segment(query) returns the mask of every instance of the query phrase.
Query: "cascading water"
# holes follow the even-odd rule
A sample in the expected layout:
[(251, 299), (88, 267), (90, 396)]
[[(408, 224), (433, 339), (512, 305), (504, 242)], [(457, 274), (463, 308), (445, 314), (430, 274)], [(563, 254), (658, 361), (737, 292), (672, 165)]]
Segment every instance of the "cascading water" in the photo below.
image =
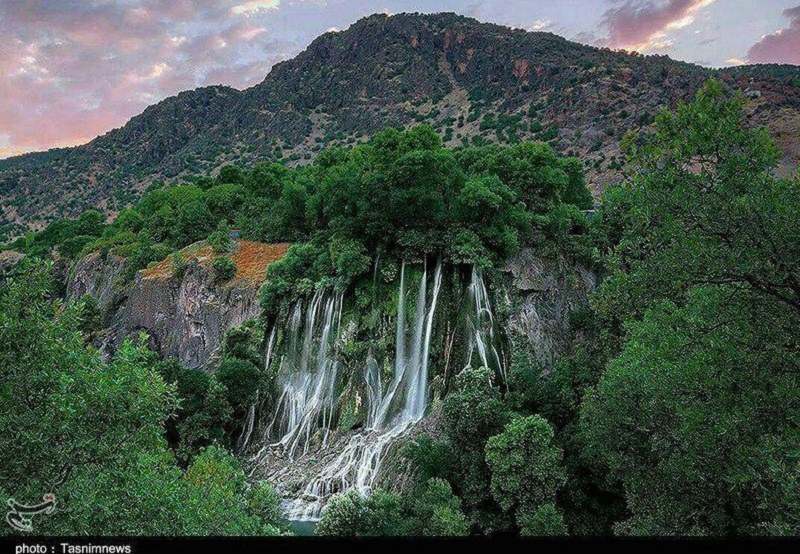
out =
[[(295, 304), (286, 334), (284, 351), (277, 374), (277, 380), (282, 389), (273, 420), (265, 429), (264, 439), (267, 443), (252, 460), (258, 462), (275, 449), (292, 458), (307, 453), (313, 439), (318, 439), (321, 446), (326, 443), (335, 404), (334, 392), (339, 364), (331, 355), (341, 318), (342, 297), (327, 295), (319, 290), (312, 299), (304, 315), (302, 302)], [(269, 437), (281, 437), (277, 442), (269, 442)]]
[(494, 316), (489, 298), (488, 292), (480, 270), (473, 267), (466, 297), (467, 305), (467, 366), (472, 365), (473, 356), (477, 353), (482, 367), (494, 370), (501, 377), (503, 382), (507, 382), (506, 365), (498, 350)]
[(441, 265), (437, 264), (431, 296), (428, 305), (427, 267), (423, 273), (414, 310), (413, 325), (408, 333), (406, 322), (405, 264), (401, 269), (401, 279), (399, 292), (395, 351), (394, 376), (385, 393), (382, 388), (377, 362), (370, 357), (365, 372), (368, 397), (367, 421), (364, 430), (354, 435), (340, 453), (305, 486), (301, 495), (287, 504), (287, 516), (293, 520), (315, 520), (319, 518), (326, 501), (332, 494), (353, 488), (364, 494), (369, 492), (378, 476), (383, 458), (389, 446), (406, 434), (424, 416), (427, 405), (428, 356), (434, 315), (441, 287)]
[[(427, 266), (423, 271), (413, 306), (408, 306), (406, 265), (402, 264), (400, 273), (395, 336), (395, 353), (392, 381), (383, 382), (380, 365), (371, 352), (367, 356), (364, 372), (366, 403), (363, 427), (330, 458), (318, 460), (331, 429), (335, 427), (336, 384), (339, 367), (336, 352), (343, 301), (342, 297), (318, 292), (307, 306), (297, 302), (284, 332), (282, 352), (277, 378), (280, 394), (272, 420), (264, 428), (264, 446), (251, 460), (254, 464), (252, 476), (257, 470), (278, 484), (299, 465), (311, 462), (312, 478), (303, 477), (304, 484), (283, 503), (287, 517), (295, 521), (315, 521), (319, 519), (327, 501), (333, 494), (354, 488), (363, 494), (369, 494), (378, 478), (383, 460), (392, 445), (407, 435), (424, 416), (429, 404), (428, 367), (434, 320), (442, 282), (442, 267), (437, 263), (431, 283)], [(494, 318), (485, 284), (479, 270), (473, 269), (464, 300), (466, 327), (465, 339), (467, 367), (476, 355), (481, 365), (495, 370), (505, 379), (505, 365), (497, 346)], [(269, 467), (274, 455), (294, 461), (275, 471)], [(275, 335), (273, 328), (268, 341), (265, 368), (270, 368)], [(249, 417), (243, 433), (243, 450), (249, 441), (253, 426)]]

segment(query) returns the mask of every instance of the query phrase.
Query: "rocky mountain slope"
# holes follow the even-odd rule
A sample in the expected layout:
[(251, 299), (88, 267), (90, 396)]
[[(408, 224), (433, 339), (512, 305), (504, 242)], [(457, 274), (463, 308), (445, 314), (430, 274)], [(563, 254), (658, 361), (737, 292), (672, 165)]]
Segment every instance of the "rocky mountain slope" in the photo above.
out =
[(581, 45), (549, 33), (515, 30), (451, 14), (425, 15), (405, 14), (392, 16), (376, 15), (360, 20), (345, 31), (322, 35), (295, 59), (276, 65), (263, 82), (243, 92), (219, 85), (182, 93), (152, 106), (123, 126), (82, 146), (26, 155), (0, 161), (0, 194), (3, 234), (19, 233), (21, 225), (37, 227), (58, 216), (74, 214), (89, 206), (99, 206), (111, 213), (121, 208), (156, 179), (169, 181), (212, 170), (224, 163), (282, 159), (292, 164), (308, 163), (324, 146), (352, 144), (389, 125), (404, 126), (425, 122), (436, 127), (450, 146), (485, 141), (547, 140), (562, 152), (581, 156), (595, 190), (619, 178), (619, 141), (625, 132), (648, 124), (658, 109), (689, 97), (709, 75), (722, 79), (729, 87), (755, 90), (747, 111), (753, 124), (768, 126), (781, 147), (787, 165), (800, 161), (800, 68), (789, 66), (756, 66), (716, 71), (658, 56), (644, 57)]

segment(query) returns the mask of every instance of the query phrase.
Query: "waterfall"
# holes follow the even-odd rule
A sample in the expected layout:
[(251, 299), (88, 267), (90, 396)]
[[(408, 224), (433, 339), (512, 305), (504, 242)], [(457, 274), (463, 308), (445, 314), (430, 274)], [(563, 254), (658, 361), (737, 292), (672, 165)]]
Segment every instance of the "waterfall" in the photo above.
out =
[(413, 325), (408, 333), (406, 317), (405, 264), (402, 264), (398, 304), (394, 368), (393, 379), (384, 393), (380, 378), (380, 368), (372, 356), (368, 357), (365, 372), (368, 405), (366, 427), (360, 432), (355, 434), (337, 456), (307, 483), (299, 497), (286, 503), (287, 515), (292, 520), (318, 520), (328, 498), (335, 493), (354, 487), (365, 495), (371, 490), (379, 474), (381, 464), (389, 446), (406, 434), (424, 416), (427, 405), (428, 358), (434, 316), (441, 286), (441, 265), (437, 264), (429, 304), (428, 299), (428, 272), (426, 266), (420, 283), (413, 315)]
[(486, 286), (481, 273), (479, 269), (473, 267), (466, 297), (467, 307), (467, 365), (471, 366), (473, 357), (476, 352), (480, 360), (481, 366), (493, 370), (507, 383), (507, 372), (506, 365), (497, 348), (497, 337), (495, 327), (495, 320)]
[[(282, 392), (278, 400), (274, 418), (265, 429), (264, 440), (266, 444), (251, 461), (259, 462), (268, 456), (270, 450), (278, 450), (291, 458), (307, 453), (312, 442), (317, 439), (325, 446), (332, 420), (335, 402), (334, 393), (339, 364), (331, 354), (339, 328), (342, 306), (342, 295), (334, 296), (318, 290), (305, 310), (301, 301), (294, 306), (285, 336), (284, 350), (276, 378)], [(281, 437), (275, 442), (270, 442), (270, 437)]]
[[(297, 521), (317, 521), (330, 496), (352, 488), (368, 495), (378, 479), (384, 459), (393, 445), (408, 435), (425, 414), (429, 403), (428, 372), (433, 326), (442, 285), (442, 266), (437, 262), (432, 277), (426, 263), (416, 290), (410, 290), (407, 268), (404, 262), (400, 269), (392, 378), (385, 379), (379, 362), (369, 350), (363, 370), (364, 415), (363, 428), (351, 434), (346, 443), (333, 442), (337, 451), (325, 450), (332, 429), (336, 428), (336, 385), (339, 368), (337, 349), (341, 325), (343, 296), (320, 291), (307, 303), (299, 302), (294, 305), (284, 329), (280, 356), (273, 360), (274, 327), (267, 342), (265, 370), (275, 363), (279, 364), (275, 380), (280, 394), (272, 418), (264, 427), (263, 448), (249, 460), (253, 463), (252, 477), (257, 471), (279, 485), (286, 478), (302, 480), (284, 502), (287, 518)], [(464, 337), (466, 367), (477, 363), (493, 370), (505, 381), (506, 371), (488, 292), (480, 270), (473, 268), (462, 305), (466, 327)], [(252, 433), (252, 416), (246, 423), (243, 442), (246, 447)], [(274, 463), (280, 457), (290, 462)], [(360, 406), (363, 398), (357, 395), (356, 402)]]

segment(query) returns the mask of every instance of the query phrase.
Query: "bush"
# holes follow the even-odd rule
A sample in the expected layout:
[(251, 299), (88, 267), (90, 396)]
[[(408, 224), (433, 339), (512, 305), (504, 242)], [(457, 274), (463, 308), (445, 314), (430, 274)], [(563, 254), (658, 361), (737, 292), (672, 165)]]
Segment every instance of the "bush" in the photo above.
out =
[(188, 268), (188, 262), (180, 252), (176, 252), (171, 255), (170, 259), (170, 263), (173, 271), (173, 275), (179, 280), (182, 280)]
[(222, 362), (216, 375), (219, 380), (226, 388), (226, 398), (237, 413), (241, 414), (246, 411), (255, 399), (255, 394), (259, 387), (260, 377), (260, 371), (255, 365), (248, 361), (232, 358), (227, 358)]
[(564, 485), (566, 478), (562, 463), (562, 450), (553, 443), (554, 431), (551, 425), (538, 415), (517, 418), (507, 426), (503, 432), (489, 439), (486, 448), (486, 460), (491, 470), (491, 489), (493, 497), (504, 510), (515, 513), (519, 527), (532, 531), (541, 527), (552, 531), (556, 526), (549, 508), (543, 513), (538, 512), (544, 505), (554, 502), (557, 491)]
[(215, 280), (219, 283), (227, 281), (231, 279), (235, 276), (237, 269), (235, 263), (227, 256), (218, 256), (212, 260), (212, 265), (215, 275)]
[(231, 233), (230, 228), (225, 221), (221, 221), (214, 232), (209, 235), (207, 241), (215, 254), (223, 254), (231, 252), (233, 249), (233, 241), (231, 237)]

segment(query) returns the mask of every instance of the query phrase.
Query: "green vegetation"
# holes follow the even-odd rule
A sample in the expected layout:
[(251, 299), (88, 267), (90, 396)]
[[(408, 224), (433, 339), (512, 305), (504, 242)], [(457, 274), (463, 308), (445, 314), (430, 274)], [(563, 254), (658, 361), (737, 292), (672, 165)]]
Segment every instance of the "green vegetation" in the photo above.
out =
[[(376, 255), (412, 259), (435, 254), (449, 262), (490, 266), (516, 250), (521, 243), (576, 242), (575, 251), (586, 251), (576, 237), (586, 229), (580, 210), (593, 205), (578, 159), (559, 157), (545, 144), (521, 143), (509, 148), (488, 146), (447, 149), (433, 128), (424, 125), (404, 132), (390, 129), (351, 149), (333, 148), (323, 152), (308, 167), (292, 169), (278, 163), (264, 162), (245, 170), (232, 166), (222, 167), (215, 178), (202, 177), (191, 183), (149, 190), (134, 207), (123, 210), (108, 226), (99, 212), (90, 209), (75, 220), (57, 220), (41, 233), (34, 233), (9, 245), (24, 253), (44, 255), (55, 247), (70, 259), (94, 250), (128, 257), (127, 277), (191, 243), (207, 238), (217, 255), (231, 251), (230, 229), (235, 225), (244, 239), (273, 242), (297, 242), (286, 259), (270, 268), (271, 281), (263, 295), (268, 313), (280, 309), (282, 301), (334, 282), (344, 290), (369, 271)], [(233, 277), (224, 257), (214, 259), (219, 281)], [(185, 269), (177, 261), (176, 270)]]
[[(227, 165), (216, 178), (152, 191), (108, 225), (93, 210), (13, 244), (36, 258), (55, 249), (70, 260), (92, 249), (129, 256), (135, 268), (206, 236), (215, 252), (216, 279), (231, 279), (230, 226), (249, 239), (295, 242), (285, 258), (271, 265), (260, 297), (267, 316), (276, 316), (291, 303), (323, 286), (353, 293), (358, 309), (374, 301), (361, 294), (380, 275), (395, 278), (399, 261), (439, 258), (451, 266), (495, 267), (522, 245), (592, 264), (602, 279), (588, 306), (570, 314), (574, 340), (569, 354), (548, 367), (538, 364), (527, 340), (509, 336), (509, 378), (503, 382), (487, 368), (467, 368), (440, 389), (448, 393), (435, 406), (440, 432), (418, 435), (401, 453), (414, 470), (402, 493), (378, 489), (366, 497), (353, 490), (333, 497), (317, 530), (321, 535), (462, 535), (466, 534), (583, 535), (800, 535), (800, 419), (800, 279), (800, 177), (777, 178), (778, 154), (765, 131), (744, 126), (741, 97), (730, 97), (712, 80), (691, 103), (658, 114), (651, 129), (624, 139), (626, 182), (609, 190), (591, 223), (580, 212), (592, 204), (578, 159), (558, 157), (548, 144), (480, 145), (449, 150), (429, 127), (386, 131), (353, 148), (324, 150), (310, 167), (294, 169), (268, 162), (246, 170)], [(238, 461), (226, 450), (235, 447), (246, 414), (271, 383), (262, 370), (263, 326), (253, 321), (227, 333), (217, 373), (186, 369), (128, 341), (107, 363), (87, 343), (100, 326), (97, 305), (88, 298), (66, 306), (55, 301), (48, 269), (29, 261), (27, 269), (0, 284), (0, 491), (33, 500), (52, 490), (65, 510), (41, 522), (45, 533), (275, 534), (282, 528), (278, 493), (268, 485), (248, 486)], [(342, 348), (342, 358), (376, 350), (382, 346), (358, 343)], [(374, 305), (366, 316), (375, 327), (385, 324)], [(505, 129), (522, 121), (484, 117)], [(171, 260), (176, 272), (185, 262), (179, 255)]]
[(773, 177), (779, 155), (764, 130), (743, 128), (741, 99), (726, 100), (718, 84), (711, 83), (699, 93), (696, 102), (656, 117), (656, 129), (646, 143), (627, 142), (632, 178), (630, 187), (610, 193), (601, 219), (609, 245), (610, 274), (595, 299), (598, 317), (618, 330), (620, 347), (582, 407), (581, 422), (588, 456), (608, 468), (609, 476), (623, 486), (630, 517), (616, 524), (617, 532), (633, 534), (753, 534), (798, 532), (797, 489), (791, 474), (798, 472), (798, 368), (797, 330), (800, 323), (800, 180)]
[[(177, 406), (176, 392), (192, 395), (165, 382), (157, 371), (153, 354), (127, 341), (109, 363), (103, 362), (96, 351), (86, 346), (78, 327), (82, 317), (80, 305), (63, 305), (53, 299), (47, 269), (41, 267), (17, 279), (7, 280), (0, 288), (0, 383), (0, 486), (4, 504), (10, 491), (19, 502), (35, 504), (46, 491), (57, 495), (57, 511), (37, 521), (37, 533), (65, 535), (88, 534), (218, 535), (277, 534), (281, 521), (275, 518), (278, 500), (274, 493), (261, 487), (248, 488), (240, 462), (216, 445), (198, 451), (185, 471), (178, 466), (164, 438), (166, 422)], [(187, 406), (184, 413), (196, 414), (204, 410)]]
[(234, 277), (236, 273), (236, 266), (229, 256), (218, 256), (212, 260), (212, 267), (215, 274), (215, 280), (218, 282), (222, 282), (227, 281)]
[(376, 489), (368, 498), (353, 489), (345, 493), (334, 496), (330, 501), (317, 528), (318, 535), (347, 536), (463, 536), (467, 534), (468, 529), (465, 517), (461, 511), (459, 499), (454, 496), (449, 484), (441, 479), (430, 479), (409, 495), (403, 496)]
[(445, 437), (421, 437), (406, 451), (422, 477), (445, 478), (461, 499), (472, 532), (490, 533), (512, 529), (524, 534), (719, 535), (791, 535), (800, 532), (797, 446), (800, 442), (800, 423), (797, 419), (800, 362), (797, 331), (800, 326), (800, 229), (800, 179), (774, 177), (778, 154), (764, 130), (744, 127), (741, 98), (726, 98), (719, 84), (710, 81), (693, 102), (657, 116), (652, 132), (625, 140), (627, 183), (609, 190), (587, 234), (603, 256), (603, 282), (593, 297), (591, 309), (572, 314), (576, 337), (572, 352), (546, 374), (523, 348), (515, 351), (507, 391), (492, 384), (492, 373), (468, 369), (459, 388), (444, 399)]

